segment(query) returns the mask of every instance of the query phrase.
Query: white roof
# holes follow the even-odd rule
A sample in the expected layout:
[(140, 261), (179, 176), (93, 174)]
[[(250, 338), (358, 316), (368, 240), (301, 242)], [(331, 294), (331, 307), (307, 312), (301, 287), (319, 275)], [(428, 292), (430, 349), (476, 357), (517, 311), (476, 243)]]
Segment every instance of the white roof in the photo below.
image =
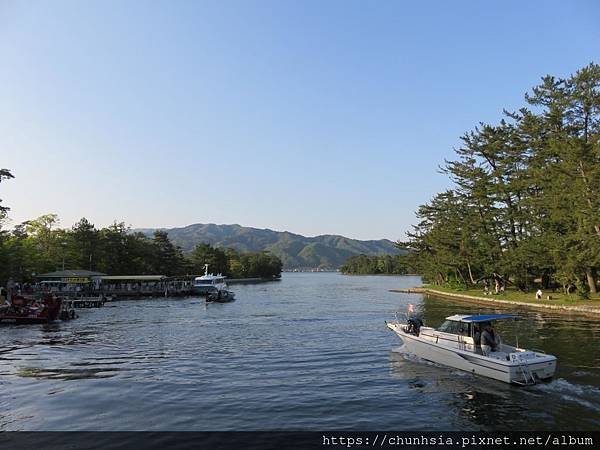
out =
[(513, 314), (481, 314), (479, 315), (455, 315), (447, 317), (446, 320), (456, 321), (463, 322), (489, 322), (503, 320), (515, 320), (519, 317)]
[(446, 316), (446, 320), (455, 321), (461, 321), (466, 318), (470, 316), (468, 315), (455, 315), (447, 317)]
[(220, 275), (215, 275), (211, 274), (209, 275), (205, 275), (198, 277), (195, 278), (196, 281), (211, 281), (217, 279), (224, 279), (227, 277)]

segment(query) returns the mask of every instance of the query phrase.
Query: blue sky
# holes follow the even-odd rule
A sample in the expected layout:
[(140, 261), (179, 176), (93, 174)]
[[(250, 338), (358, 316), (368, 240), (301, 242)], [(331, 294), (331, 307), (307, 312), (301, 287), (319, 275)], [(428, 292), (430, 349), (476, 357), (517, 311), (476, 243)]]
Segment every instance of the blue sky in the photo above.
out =
[(451, 156), (460, 136), (478, 123), (499, 121), (503, 108), (514, 109), (524, 105), (523, 96), (545, 74), (566, 76), (592, 61), (600, 63), (600, 3), (593, 1), (414, 2), (386, 1), (21, 1), (1, 0), (0, 5), (0, 166), (11, 169), (16, 179), (0, 184), (0, 197), (10, 209), (13, 224), (51, 212), (59, 214), (63, 226), (70, 226), (83, 215), (101, 227), (120, 220), (135, 227), (171, 227), (200, 222), (229, 223), (315, 235), (329, 233), (364, 239), (400, 239), (415, 221), (414, 210), (450, 184), (436, 169)]

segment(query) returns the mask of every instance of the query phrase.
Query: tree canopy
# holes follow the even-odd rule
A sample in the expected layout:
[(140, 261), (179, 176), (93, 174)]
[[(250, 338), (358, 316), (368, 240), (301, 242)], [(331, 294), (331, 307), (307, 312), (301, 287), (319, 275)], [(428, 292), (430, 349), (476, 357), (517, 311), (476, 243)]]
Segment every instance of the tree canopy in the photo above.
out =
[(417, 212), (419, 222), (408, 235), (408, 241), (401, 244), (411, 249), (410, 259), (412, 267), (433, 283), (456, 282), (469, 285), (496, 272), (522, 290), (528, 290), (538, 281), (559, 283), (568, 292), (575, 289), (584, 297), (597, 291), (597, 271), (600, 266), (600, 66), (592, 63), (567, 78), (546, 77), (525, 96), (526, 105), (517, 111), (508, 112), (495, 124), (482, 123), (462, 137), (462, 145), (455, 150), (455, 159), (445, 162), (442, 169), (453, 181), (454, 186), (420, 207)]
[(358, 255), (349, 258), (341, 268), (341, 272), (345, 274), (358, 275), (384, 274), (389, 275), (393, 274), (398, 275), (402, 275), (408, 273), (407, 257), (404, 255), (382, 255), (378, 256), (368, 255)]
[[(4, 180), (10, 179), (14, 177), (9, 169), (0, 169), (0, 183)], [(11, 209), (2, 205), (2, 199), (0, 199), (0, 229), (1, 227), (2, 221), (6, 218), (6, 214)]]
[(195, 275), (203, 273), (205, 264), (209, 264), (211, 272), (237, 278), (280, 276), (283, 265), (280, 259), (266, 252), (240, 253), (234, 250), (217, 248), (202, 243), (192, 252), (186, 255), (172, 242), (165, 231), (156, 231), (151, 238), (139, 232), (134, 232), (122, 222), (98, 229), (84, 217), (69, 229), (60, 228), (58, 217), (54, 214), (47, 214), (20, 224), (11, 231), (0, 231), (0, 285), (4, 285), (9, 278), (23, 282), (33, 282), (37, 274), (64, 269), (85, 269), (115, 275), (159, 274), (168, 276)]

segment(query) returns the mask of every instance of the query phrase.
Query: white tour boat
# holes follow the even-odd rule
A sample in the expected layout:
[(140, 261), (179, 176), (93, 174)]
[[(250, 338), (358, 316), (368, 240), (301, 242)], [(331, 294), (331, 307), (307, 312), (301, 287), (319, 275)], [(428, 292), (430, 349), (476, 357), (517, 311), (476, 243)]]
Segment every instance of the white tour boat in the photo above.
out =
[(218, 292), (227, 290), (227, 285), (225, 281), (226, 277), (220, 274), (216, 275), (210, 274), (208, 273), (208, 269), (209, 265), (205, 263), (205, 274), (202, 276), (194, 278), (193, 289), (194, 293), (203, 295), (208, 293), (217, 291)]
[(510, 314), (489, 314), (485, 315), (454, 315), (446, 318), (446, 321), (437, 329), (423, 326), (419, 318), (409, 318), (405, 324), (398, 320), (390, 323), (386, 322), (387, 326), (401, 338), (409, 352), (426, 360), (509, 383), (528, 385), (552, 378), (556, 370), (557, 358), (538, 350), (527, 350), (517, 347), (511, 346), (500, 342), (498, 335), (493, 329), (493, 324), (498, 321), (507, 320), (516, 320), (517, 316)]

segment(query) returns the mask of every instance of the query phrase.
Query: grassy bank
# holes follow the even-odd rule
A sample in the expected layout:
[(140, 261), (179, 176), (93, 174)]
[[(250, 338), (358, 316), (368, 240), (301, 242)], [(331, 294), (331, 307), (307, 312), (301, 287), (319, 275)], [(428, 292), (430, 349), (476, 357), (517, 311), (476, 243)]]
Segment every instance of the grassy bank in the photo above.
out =
[[(600, 307), (600, 296), (597, 295), (589, 300), (582, 300), (575, 294), (567, 295), (561, 292), (543, 291), (542, 299), (538, 301), (535, 297), (535, 292), (524, 292), (514, 289), (508, 289), (502, 294), (484, 295), (482, 288), (466, 289), (454, 289), (446, 286), (424, 285), (425, 289), (470, 296), (473, 297), (481, 297), (485, 299), (513, 301), (523, 303), (538, 305), (548, 304), (549, 305), (574, 306), (591, 306)], [(547, 300), (548, 294), (553, 299)]]
[[(497, 304), (518, 306), (539, 309), (552, 309), (550, 310), (590, 315), (600, 317), (600, 296), (596, 295), (591, 300), (581, 300), (575, 295), (568, 296), (559, 292), (544, 292), (542, 300), (535, 300), (535, 292), (529, 293), (525, 293), (511, 289), (502, 294), (485, 295), (481, 289), (455, 289), (444, 286), (425, 285), (419, 288), (392, 290), (398, 292), (419, 293), (465, 301), (472, 303), (482, 304)], [(552, 298), (552, 300), (545, 299), (549, 294)]]

